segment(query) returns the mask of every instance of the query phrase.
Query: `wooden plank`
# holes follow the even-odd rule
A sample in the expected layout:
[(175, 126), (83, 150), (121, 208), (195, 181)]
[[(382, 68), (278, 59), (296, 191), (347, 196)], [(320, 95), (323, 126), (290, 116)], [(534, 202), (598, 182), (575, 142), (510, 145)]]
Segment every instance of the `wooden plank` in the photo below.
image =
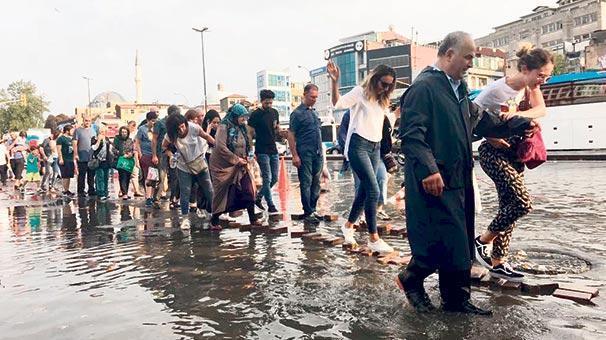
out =
[(535, 295), (552, 295), (557, 288), (559, 287), (558, 283), (541, 283), (523, 282), (521, 288), (524, 293)]
[(309, 231), (305, 230), (293, 230), (290, 232), (291, 238), (300, 238), (304, 235), (309, 233)]
[(284, 226), (275, 226), (277, 227), (272, 227), (267, 229), (267, 233), (270, 234), (278, 234), (287, 233), (288, 231), (288, 227)]
[(343, 238), (339, 237), (333, 237), (323, 241), (324, 244), (334, 246), (343, 244), (344, 240)]
[(497, 282), (501, 289), (506, 290), (521, 290), (521, 282), (516, 282), (510, 281), (503, 279), (499, 279)]
[(339, 215), (337, 214), (326, 214), (328, 215), (324, 215), (324, 221), (329, 222), (333, 222), (338, 221)]

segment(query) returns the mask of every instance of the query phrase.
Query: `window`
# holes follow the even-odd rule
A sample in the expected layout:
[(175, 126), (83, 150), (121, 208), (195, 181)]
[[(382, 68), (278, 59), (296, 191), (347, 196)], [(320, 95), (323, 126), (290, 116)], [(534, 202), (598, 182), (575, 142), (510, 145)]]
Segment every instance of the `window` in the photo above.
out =
[(575, 17), (574, 20), (574, 25), (576, 26), (580, 26), (584, 25), (597, 21), (597, 13), (590, 13), (592, 14), (588, 14), (581, 16)]
[(286, 91), (274, 91), (275, 95), (275, 100), (277, 101), (286, 102), (290, 102), (290, 93)]
[(351, 87), (356, 86), (356, 68), (355, 53), (347, 53), (335, 57), (333, 61), (337, 64), (341, 71), (340, 84), (339, 84), (341, 88), (347, 87)]
[(269, 74), (268, 77), (268, 85), (274, 87), (279, 87), (290, 86), (289, 80), (288, 76), (281, 75)]
[(410, 59), (408, 55), (398, 56), (388, 57), (373, 59), (369, 61), (369, 69), (373, 69), (377, 66), (383, 64), (395, 68), (402, 67), (406, 67), (410, 65)]
[(265, 78), (263, 74), (257, 76), (257, 89), (263, 89), (265, 86)]

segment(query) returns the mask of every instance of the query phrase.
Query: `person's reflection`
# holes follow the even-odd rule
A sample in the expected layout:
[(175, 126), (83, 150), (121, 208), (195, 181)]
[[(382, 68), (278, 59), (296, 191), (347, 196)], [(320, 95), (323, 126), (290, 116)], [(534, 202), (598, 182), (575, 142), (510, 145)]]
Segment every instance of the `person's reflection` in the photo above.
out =
[(21, 236), (27, 234), (28, 232), (26, 229), (27, 220), (26, 217), (26, 208), (23, 206), (17, 206), (13, 208), (12, 215), (12, 227), (13, 231), (16, 236)]
[(96, 214), (98, 222), (98, 225), (105, 226), (110, 225), (111, 223), (110, 209), (113, 205), (110, 206), (110, 203), (106, 202), (100, 202), (97, 206), (97, 212)]
[(41, 208), (39, 207), (35, 207), (30, 210), (28, 217), (29, 221), (29, 225), (32, 232), (39, 232), (41, 228)]
[(120, 208), (120, 221), (127, 221), (132, 219), (130, 208), (128, 205), (121, 205)]
[(72, 202), (64, 206), (62, 210), (61, 233), (68, 242), (65, 243), (65, 249), (82, 248), (82, 238), (80, 228), (78, 228), (77, 221), (76, 213), (74, 213), (74, 207)]

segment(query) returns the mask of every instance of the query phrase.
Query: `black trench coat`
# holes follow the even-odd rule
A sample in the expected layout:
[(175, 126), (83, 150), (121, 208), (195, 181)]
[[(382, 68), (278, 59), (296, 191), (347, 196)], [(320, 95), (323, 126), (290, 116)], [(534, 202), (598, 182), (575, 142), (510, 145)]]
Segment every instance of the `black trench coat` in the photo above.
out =
[[(458, 89), (461, 100), (457, 99), (445, 73), (429, 66), (417, 78), (401, 99), (401, 114), (400, 135), (406, 160), (405, 172), (406, 210), (408, 237), (415, 263), (422, 267), (447, 271), (462, 271), (470, 269), (474, 253), (475, 219), (472, 179), (473, 160), (471, 143), (474, 136), (503, 137), (514, 135), (522, 135), (530, 125), (530, 119), (518, 117), (506, 122), (501, 122), (496, 115), (483, 112), (467, 98), (467, 86), (463, 81)], [(443, 195), (437, 198), (425, 192), (422, 186), (422, 179), (439, 171), (445, 184)]]

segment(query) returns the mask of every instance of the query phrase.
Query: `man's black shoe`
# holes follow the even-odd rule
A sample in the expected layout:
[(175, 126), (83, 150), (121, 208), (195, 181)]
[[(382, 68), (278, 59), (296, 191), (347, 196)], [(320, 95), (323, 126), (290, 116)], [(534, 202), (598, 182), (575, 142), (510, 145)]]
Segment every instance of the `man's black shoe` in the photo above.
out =
[(312, 214), (310, 214), (304, 218), (304, 222), (306, 223), (313, 224), (319, 224), (320, 222), (321, 221)]
[(400, 273), (396, 278), (396, 283), (401, 290), (404, 291), (406, 297), (410, 305), (414, 308), (416, 312), (421, 313), (427, 313), (435, 311), (436, 307), (432, 303), (428, 295), (424, 289), (419, 290), (415, 291), (409, 291), (405, 289), (405, 284), (404, 274)]
[(460, 313), (476, 315), (485, 316), (492, 316), (493, 312), (490, 310), (486, 310), (475, 306), (468, 301), (466, 301), (458, 305), (444, 304), (442, 307), (443, 310), (447, 312), (456, 312)]
[(278, 212), (277, 208), (273, 205), (268, 205), (268, 213), (278, 213)]

